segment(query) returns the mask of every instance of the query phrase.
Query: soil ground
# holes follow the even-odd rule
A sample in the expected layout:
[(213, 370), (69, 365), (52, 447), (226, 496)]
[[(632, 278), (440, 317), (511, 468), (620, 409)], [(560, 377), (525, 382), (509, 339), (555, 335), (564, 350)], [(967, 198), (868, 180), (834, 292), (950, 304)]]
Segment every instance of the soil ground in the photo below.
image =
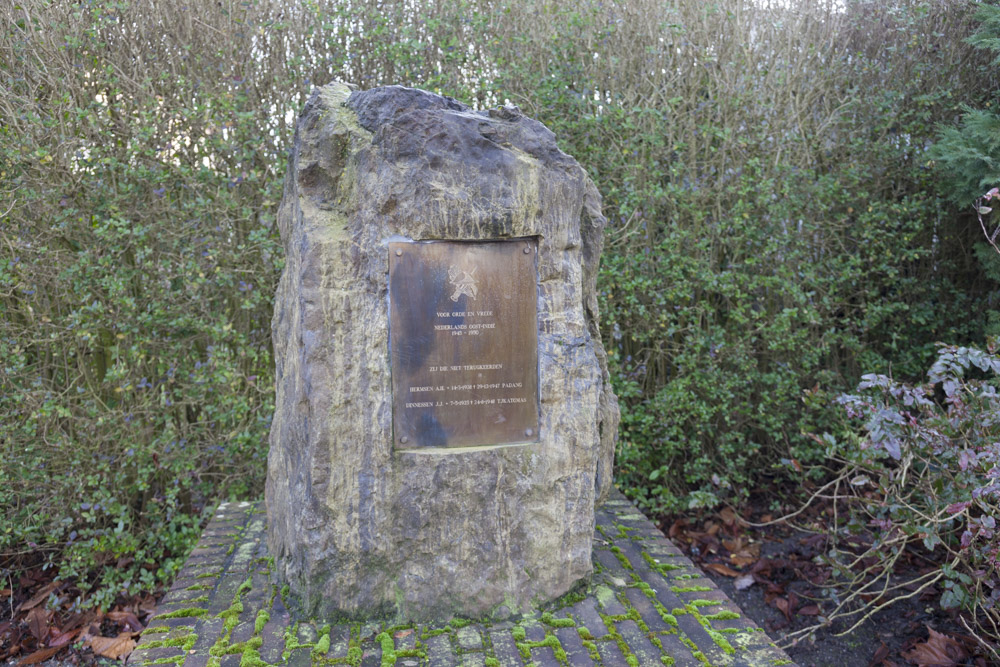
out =
[[(773, 524), (764, 528), (749, 528), (741, 525), (731, 509), (721, 513), (707, 516), (673, 516), (660, 519), (659, 526), (735, 603), (802, 667), (901, 667), (928, 663), (915, 660), (928, 649), (929, 628), (955, 641), (943, 640), (952, 651), (952, 659), (939, 664), (952, 666), (969, 665), (984, 666), (998, 664), (984, 655), (955, 614), (942, 610), (938, 604), (939, 591), (929, 589), (921, 595), (902, 600), (873, 615), (855, 629), (850, 628), (863, 614), (833, 623), (804, 636), (796, 637), (795, 632), (816, 625), (835, 606), (819, 585), (824, 576), (816, 564), (816, 557), (824, 545), (814, 534), (796, 530), (784, 524)], [(766, 511), (749, 507), (738, 513), (749, 520), (769, 519)]]

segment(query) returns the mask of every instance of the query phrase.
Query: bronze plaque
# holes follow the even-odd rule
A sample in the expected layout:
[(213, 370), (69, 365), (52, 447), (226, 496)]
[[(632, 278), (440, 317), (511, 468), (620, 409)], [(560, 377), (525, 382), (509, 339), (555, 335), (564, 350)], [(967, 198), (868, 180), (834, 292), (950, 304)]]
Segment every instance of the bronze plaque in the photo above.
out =
[(396, 448), (451, 447), (537, 442), (539, 417), (537, 334), (537, 242), (536, 238), (486, 242), (438, 241), (389, 243), (389, 306), (394, 438)]

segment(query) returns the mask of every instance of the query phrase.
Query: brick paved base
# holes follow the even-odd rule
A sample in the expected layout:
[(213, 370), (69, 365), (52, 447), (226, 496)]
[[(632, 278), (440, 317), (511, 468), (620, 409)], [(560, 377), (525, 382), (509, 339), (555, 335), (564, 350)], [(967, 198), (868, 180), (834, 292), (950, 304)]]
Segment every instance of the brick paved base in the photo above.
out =
[(297, 667), (315, 665), (485, 667), (602, 665), (609, 667), (729, 665), (758, 667), (793, 664), (737, 607), (622, 495), (616, 492), (598, 512), (594, 546), (595, 575), (588, 586), (529, 616), (491, 625), (460, 618), (436, 625), (392, 625), (375, 622), (332, 625), (320, 619), (294, 619), (285, 608), (283, 593), (271, 579), (271, 564), (264, 541), (265, 519), (262, 503), (222, 503), (128, 661), (133, 665), (174, 664), (178, 667), (260, 667), (279, 664)]

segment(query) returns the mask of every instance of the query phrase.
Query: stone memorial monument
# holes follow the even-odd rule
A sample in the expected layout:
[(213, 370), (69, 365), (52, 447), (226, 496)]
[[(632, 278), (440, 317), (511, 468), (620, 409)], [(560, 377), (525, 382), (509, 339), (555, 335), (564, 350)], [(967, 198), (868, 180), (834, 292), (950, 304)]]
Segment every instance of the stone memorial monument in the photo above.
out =
[(278, 220), (287, 258), (276, 296), (273, 330), (277, 385), (266, 491), (269, 548), (278, 574), (302, 612), (331, 618), (380, 616), (411, 620), (509, 615), (561, 595), (590, 573), (595, 506), (609, 493), (618, 415), (599, 332), (595, 283), (605, 221), (598, 192), (577, 162), (559, 150), (550, 130), (511, 107), (477, 113), (450, 98), (396, 86), (359, 91), (333, 83), (313, 93), (299, 119)]

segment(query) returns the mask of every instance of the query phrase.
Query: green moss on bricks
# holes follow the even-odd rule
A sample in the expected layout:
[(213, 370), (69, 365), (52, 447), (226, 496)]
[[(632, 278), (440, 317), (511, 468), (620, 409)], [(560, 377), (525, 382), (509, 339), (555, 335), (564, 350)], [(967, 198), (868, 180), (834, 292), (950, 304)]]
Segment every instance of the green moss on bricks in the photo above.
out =
[(319, 639), (313, 647), (311, 653), (314, 658), (318, 658), (324, 655), (329, 651), (331, 642), (330, 631), (328, 630), (324, 633), (322, 633)]
[(485, 667), (501, 667), (500, 662), (494, 657), (485, 657)]
[(380, 644), (381, 650), (381, 667), (392, 667), (395, 663), (397, 658), (394, 643), (392, 638), (387, 632), (382, 632), (375, 637), (375, 641)]
[(217, 642), (209, 651), (210, 655), (218, 657), (226, 655), (243, 653), (247, 648), (259, 649), (263, 641), (262, 637), (252, 637), (244, 642), (240, 642), (232, 644)]
[(194, 584), (183, 589), (186, 591), (193, 591), (208, 590), (213, 588), (213, 584)]
[(649, 584), (639, 579), (636, 583), (636, 587), (643, 592), (645, 596), (651, 599), (655, 598), (656, 592)]
[(541, 622), (552, 627), (560, 628), (567, 627), (572, 627), (576, 625), (572, 618), (554, 618), (550, 612), (544, 612), (540, 618)]
[[(630, 667), (638, 667), (638, 662), (627, 643), (618, 631), (614, 621), (615, 617), (603, 614), (599, 614), (604, 622), (610, 637), (615, 641)], [(620, 615), (621, 620), (631, 618), (631, 614)]]
[(143, 632), (144, 635), (169, 632), (172, 629), (168, 626), (156, 626), (154, 627), (147, 627)]
[(447, 625), (442, 628), (438, 628), (432, 629), (422, 628), (420, 636), (421, 640), (425, 641), (431, 638), (442, 634), (446, 634), (452, 632), (451, 625)]
[(614, 554), (624, 569), (628, 571), (633, 571), (633, 566), (618, 546), (612, 545), (610, 549)]
[(694, 658), (705, 665), (709, 665), (711, 664), (693, 641), (685, 635), (681, 634), (679, 638), (691, 651)]
[(732, 620), (739, 619), (740, 615), (732, 611), (728, 610), (724, 610), (713, 614), (703, 616), (709, 620)]
[(685, 587), (671, 586), (671, 590), (675, 593), (705, 592), (713, 590), (710, 586), (695, 586)]
[(652, 568), (665, 576), (667, 572), (683, 569), (683, 566), (659, 562), (659, 561), (651, 556), (646, 551), (642, 551), (642, 556), (646, 563)]
[(548, 633), (542, 641), (531, 642), (519, 641), (516, 645), (522, 657), (526, 660), (530, 660), (531, 656), (530, 650), (534, 648), (545, 647), (551, 647), (554, 655), (558, 661), (565, 664), (567, 661), (567, 656), (558, 639), (554, 634)]
[(585, 640), (581, 643), (587, 651), (592, 660), (596, 663), (600, 664), (600, 656), (596, 646), (595, 642), (591, 640)]
[(191, 650), (194, 644), (197, 639), (198, 635), (194, 633), (190, 633), (185, 635), (161, 640), (156, 640), (146, 643), (141, 647), (144, 649), (149, 649), (171, 647), (182, 647), (186, 651)]
[(577, 604), (587, 598), (587, 588), (585, 584), (579, 584), (573, 588), (573, 589), (556, 600), (553, 604), (555, 608), (559, 609)]
[(620, 524), (616, 524), (617, 534), (617, 538), (626, 539), (630, 538), (629, 533), (637, 530), (633, 527), (628, 527)]
[[(730, 655), (735, 654), (735, 649), (722, 634), (713, 628), (707, 618), (698, 612), (698, 606), (708, 606), (695, 604), (700, 600), (696, 600), (686, 605), (687, 609), (703, 627), (708, 635), (712, 638), (713, 642), (718, 646), (726, 653)], [(703, 602), (709, 602), (712, 604), (719, 604), (718, 602), (708, 601), (700, 601)]]
[(699, 607), (716, 606), (723, 604), (721, 601), (715, 600), (700, 599), (696, 599), (687, 603), (688, 606), (693, 606), (697, 608)]
[(617, 599), (613, 590), (607, 586), (599, 585), (594, 589), (593, 593), (601, 607), (607, 607), (609, 603)]
[(155, 660), (142, 662), (144, 666), (164, 664), (174, 664), (180, 667), (183, 663), (186, 657), (183, 653), (179, 656), (163, 657)]
[(667, 667), (671, 667), (676, 662), (674, 658), (666, 654), (666, 653), (661, 640), (658, 635), (652, 634), (648, 638), (661, 653), (660, 658), (661, 663)]
[[(283, 662), (287, 660), (293, 650), (301, 648), (314, 648), (317, 643), (300, 643), (298, 640), (298, 630), (300, 623), (296, 622), (292, 626), (286, 627), (284, 635), (285, 647), (282, 653)], [(329, 625), (324, 627), (328, 629)]]
[(270, 614), (266, 609), (262, 609), (257, 612), (254, 625), (254, 634), (260, 634), (266, 624), (270, 619)]
[(515, 642), (524, 642), (526, 638), (526, 632), (522, 626), (519, 625), (512, 628), (511, 633), (512, 637), (514, 638)]
[(706, 631), (715, 643), (726, 653), (730, 655), (734, 654), (735, 650), (732, 646), (721, 633), (714, 629), (706, 628)]
[(218, 613), (216, 617), (224, 619), (224, 627), (223, 634), (228, 635), (238, 622), (238, 618), (244, 608), (241, 600), (237, 599), (229, 608)]
[(259, 652), (259, 648), (253, 648), (248, 646), (243, 651), (240, 662), (240, 667), (270, 667), (270, 665), (261, 658)]
[(207, 610), (199, 608), (193, 607), (191, 608), (185, 608), (162, 614), (156, 616), (154, 620), (194, 617), (198, 618), (202, 618), (208, 615)]
[(195, 579), (217, 578), (221, 575), (221, 571), (217, 571), (215, 572), (203, 573), (196, 576)]
[(577, 629), (578, 633), (582, 640), (588, 641), (592, 641), (594, 639), (592, 634), (587, 627), (583, 626), (579, 626)]

